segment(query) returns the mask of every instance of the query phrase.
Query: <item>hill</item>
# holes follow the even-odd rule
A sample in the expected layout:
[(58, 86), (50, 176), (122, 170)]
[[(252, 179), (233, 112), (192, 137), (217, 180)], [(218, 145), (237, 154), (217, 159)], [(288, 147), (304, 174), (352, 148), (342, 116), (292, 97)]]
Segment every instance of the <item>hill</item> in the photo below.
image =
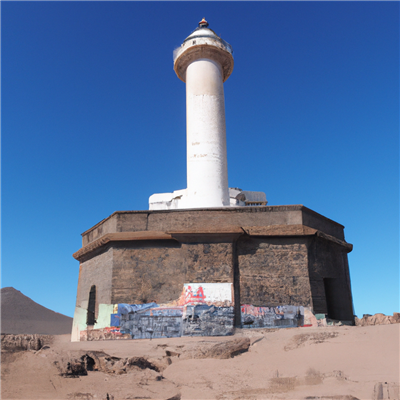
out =
[(72, 329), (72, 318), (56, 312), (42, 306), (12, 287), (1, 288), (1, 333), (30, 334), (38, 334), (57, 335), (70, 333)]

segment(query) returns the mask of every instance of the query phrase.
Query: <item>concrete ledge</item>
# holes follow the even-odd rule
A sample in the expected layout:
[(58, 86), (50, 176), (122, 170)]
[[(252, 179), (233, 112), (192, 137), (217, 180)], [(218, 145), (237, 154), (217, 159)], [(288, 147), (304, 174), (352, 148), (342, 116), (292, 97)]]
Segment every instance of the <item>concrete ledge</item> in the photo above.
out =
[(186, 209), (164, 210), (134, 210), (116, 211), (93, 226), (85, 231), (80, 235), (84, 236), (94, 230), (107, 221), (119, 215), (141, 215), (148, 216), (152, 214), (163, 214), (167, 215), (173, 213), (184, 213), (204, 211), (214, 214), (219, 212), (228, 213), (244, 213), (271, 212), (294, 211), (298, 211), (306, 209), (342, 227), (343, 226), (309, 209), (302, 205), (283, 205), (285, 206), (239, 207), (235, 207), (195, 209)]
[(238, 238), (246, 232), (240, 227), (228, 227), (230, 228), (208, 229), (190, 229), (183, 231), (174, 231), (168, 232), (172, 237), (180, 242), (190, 243), (205, 242), (216, 243), (225, 242), (232, 242)]
[(324, 239), (335, 243), (341, 246), (345, 247), (347, 253), (351, 252), (353, 248), (353, 245), (351, 244), (336, 238), (330, 235), (324, 233), (320, 231), (317, 231), (317, 236)]
[(269, 236), (273, 237), (286, 236), (317, 236), (321, 238), (335, 243), (340, 246), (345, 247), (347, 253), (353, 250), (353, 245), (316, 229), (303, 225), (295, 224), (297, 225), (280, 225), (262, 226), (218, 228), (212, 229), (190, 229), (179, 231), (170, 231), (166, 232), (156, 231), (146, 231), (126, 232), (108, 233), (83, 247), (72, 255), (79, 261), (87, 254), (111, 242), (120, 241), (164, 240), (190, 241), (200, 239), (208, 238), (212, 241), (224, 237), (228, 239), (235, 239), (244, 233), (250, 236)]
[(243, 229), (239, 226), (235, 227), (223, 228), (208, 229), (200, 228), (175, 231), (168, 231), (167, 233), (173, 236), (175, 235), (188, 234), (238, 234), (242, 234), (244, 233)]
[(353, 248), (353, 245), (346, 242), (346, 241), (338, 239), (331, 235), (325, 233), (316, 229), (303, 225), (271, 225), (273, 226), (255, 227), (241, 227), (249, 236), (313, 236), (315, 235), (323, 239), (330, 241), (339, 245), (346, 248), (346, 252), (351, 252)]
[(173, 240), (173, 237), (167, 233), (155, 231), (140, 231), (136, 232), (127, 232), (109, 233), (104, 235), (98, 239), (94, 241), (83, 247), (72, 255), (74, 258), (80, 261), (83, 256), (103, 246), (110, 242), (117, 241), (127, 241), (150, 240)]
[(243, 227), (243, 229), (248, 235), (253, 236), (294, 236), (315, 235), (317, 232), (317, 230), (304, 225), (277, 225), (254, 227), (255, 226), (249, 227)]
[(343, 226), (301, 205), (292, 205), (289, 206), (230, 207), (220, 208), (198, 209), (157, 210), (145, 211), (117, 211), (82, 234), (82, 243), (83, 247), (99, 239), (106, 234), (120, 232), (160, 231), (164, 232), (197, 229), (206, 231), (216, 229), (233, 229), (239, 226), (255, 227), (266, 227), (284, 225), (288, 226), (303, 225), (323, 232), (344, 241)]

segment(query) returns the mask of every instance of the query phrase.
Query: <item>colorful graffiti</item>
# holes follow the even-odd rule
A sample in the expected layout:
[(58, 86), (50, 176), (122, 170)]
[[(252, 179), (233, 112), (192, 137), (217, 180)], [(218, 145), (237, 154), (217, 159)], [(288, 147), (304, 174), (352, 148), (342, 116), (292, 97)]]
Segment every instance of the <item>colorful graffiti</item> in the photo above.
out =
[[(80, 308), (75, 311), (73, 333), (75, 340), (133, 339), (167, 338), (185, 336), (219, 336), (232, 335), (234, 331), (234, 312), (233, 289), (231, 283), (186, 283), (183, 288), (180, 298), (167, 304), (158, 304), (154, 302), (145, 304), (127, 304), (123, 303), (112, 305), (100, 303), (96, 326), (90, 327), (86, 326), (86, 311)], [(257, 307), (252, 305), (241, 305), (241, 327), (246, 328), (269, 328), (305, 326), (309, 321), (309, 310), (300, 306)]]
[(304, 308), (300, 306), (288, 306), (290, 305), (273, 307), (256, 307), (252, 305), (241, 305), (241, 323), (243, 328), (257, 328), (290, 327), (301, 326), (304, 322)]
[(114, 340), (127, 339), (131, 338), (121, 333), (120, 328), (112, 327), (107, 327), (99, 329), (88, 329), (80, 331), (80, 341), (87, 341), (108, 340)]
[(201, 305), (187, 305), (183, 316), (182, 333), (183, 336), (223, 336), (232, 335), (234, 332), (234, 307), (226, 307), (208, 306), (206, 303)]
[(121, 307), (120, 329), (122, 334), (129, 334), (132, 339), (157, 338), (167, 337), (168, 338), (181, 336), (182, 316), (182, 307), (159, 307), (157, 304), (153, 303), (148, 307), (144, 307), (127, 313), (122, 309), (127, 307)]
[(204, 291), (202, 286), (201, 286), (194, 292), (191, 286), (189, 286), (185, 289), (184, 300), (184, 304), (186, 305), (205, 304), (205, 300), (206, 296), (204, 295)]
[(233, 300), (233, 291), (231, 283), (188, 283), (184, 285), (183, 290), (179, 300), (179, 305), (187, 305), (206, 304), (210, 306), (227, 307), (232, 307), (234, 303)]
[(178, 302), (173, 302), (169, 304), (159, 305), (155, 303), (141, 304), (119, 304), (114, 307), (114, 312), (111, 316), (110, 326), (119, 327), (122, 335), (128, 335), (133, 339), (190, 336), (205, 336), (228, 335), (233, 334), (234, 315), (232, 297), (232, 283), (212, 284), (190, 283), (184, 285), (182, 293)]

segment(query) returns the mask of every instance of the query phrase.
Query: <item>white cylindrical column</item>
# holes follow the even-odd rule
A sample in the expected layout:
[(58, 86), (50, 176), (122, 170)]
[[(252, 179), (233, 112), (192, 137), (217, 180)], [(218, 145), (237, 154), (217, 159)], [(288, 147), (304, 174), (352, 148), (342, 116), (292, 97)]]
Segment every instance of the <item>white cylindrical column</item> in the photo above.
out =
[(190, 207), (220, 207), (229, 205), (229, 196), (227, 166), (226, 137), (225, 112), (222, 67), (218, 62), (205, 58), (201, 58), (189, 64), (186, 71), (186, 96), (187, 118), (187, 193)]
[(179, 79), (186, 83), (187, 123), (187, 188), (168, 193), (156, 193), (149, 197), (149, 209), (154, 210), (221, 207), (267, 205), (265, 193), (245, 191), (237, 188), (228, 188), (226, 135), (224, 92), (223, 84), (232, 72), (234, 63), (232, 47), (207, 27), (208, 23), (203, 19), (198, 26), (184, 41), (180, 47), (174, 50), (174, 69)]
[(208, 26), (207, 22), (203, 19), (196, 30), (189, 36), (175, 53), (174, 60), (174, 69), (180, 79), (186, 82), (187, 124), (187, 187), (185, 208), (222, 207), (230, 205), (227, 168), (226, 133), (224, 95), (223, 83), (229, 76), (233, 68), (233, 59), (230, 45), (217, 36)]

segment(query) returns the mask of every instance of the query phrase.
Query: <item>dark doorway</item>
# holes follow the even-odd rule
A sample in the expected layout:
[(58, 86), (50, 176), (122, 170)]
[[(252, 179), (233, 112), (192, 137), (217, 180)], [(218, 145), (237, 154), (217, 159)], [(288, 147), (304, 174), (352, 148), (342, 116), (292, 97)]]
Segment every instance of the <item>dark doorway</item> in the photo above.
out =
[(95, 316), (96, 296), (96, 287), (97, 286), (93, 285), (90, 290), (89, 297), (87, 313), (87, 325), (93, 325), (96, 323)]
[(325, 293), (328, 315), (329, 318), (338, 320), (351, 321), (353, 320), (352, 306), (348, 290), (344, 284), (342, 279), (336, 278), (323, 278), (324, 283)]
[(329, 278), (323, 278), (325, 293), (328, 317), (334, 319), (336, 318), (335, 301), (335, 292), (334, 283), (335, 279)]

